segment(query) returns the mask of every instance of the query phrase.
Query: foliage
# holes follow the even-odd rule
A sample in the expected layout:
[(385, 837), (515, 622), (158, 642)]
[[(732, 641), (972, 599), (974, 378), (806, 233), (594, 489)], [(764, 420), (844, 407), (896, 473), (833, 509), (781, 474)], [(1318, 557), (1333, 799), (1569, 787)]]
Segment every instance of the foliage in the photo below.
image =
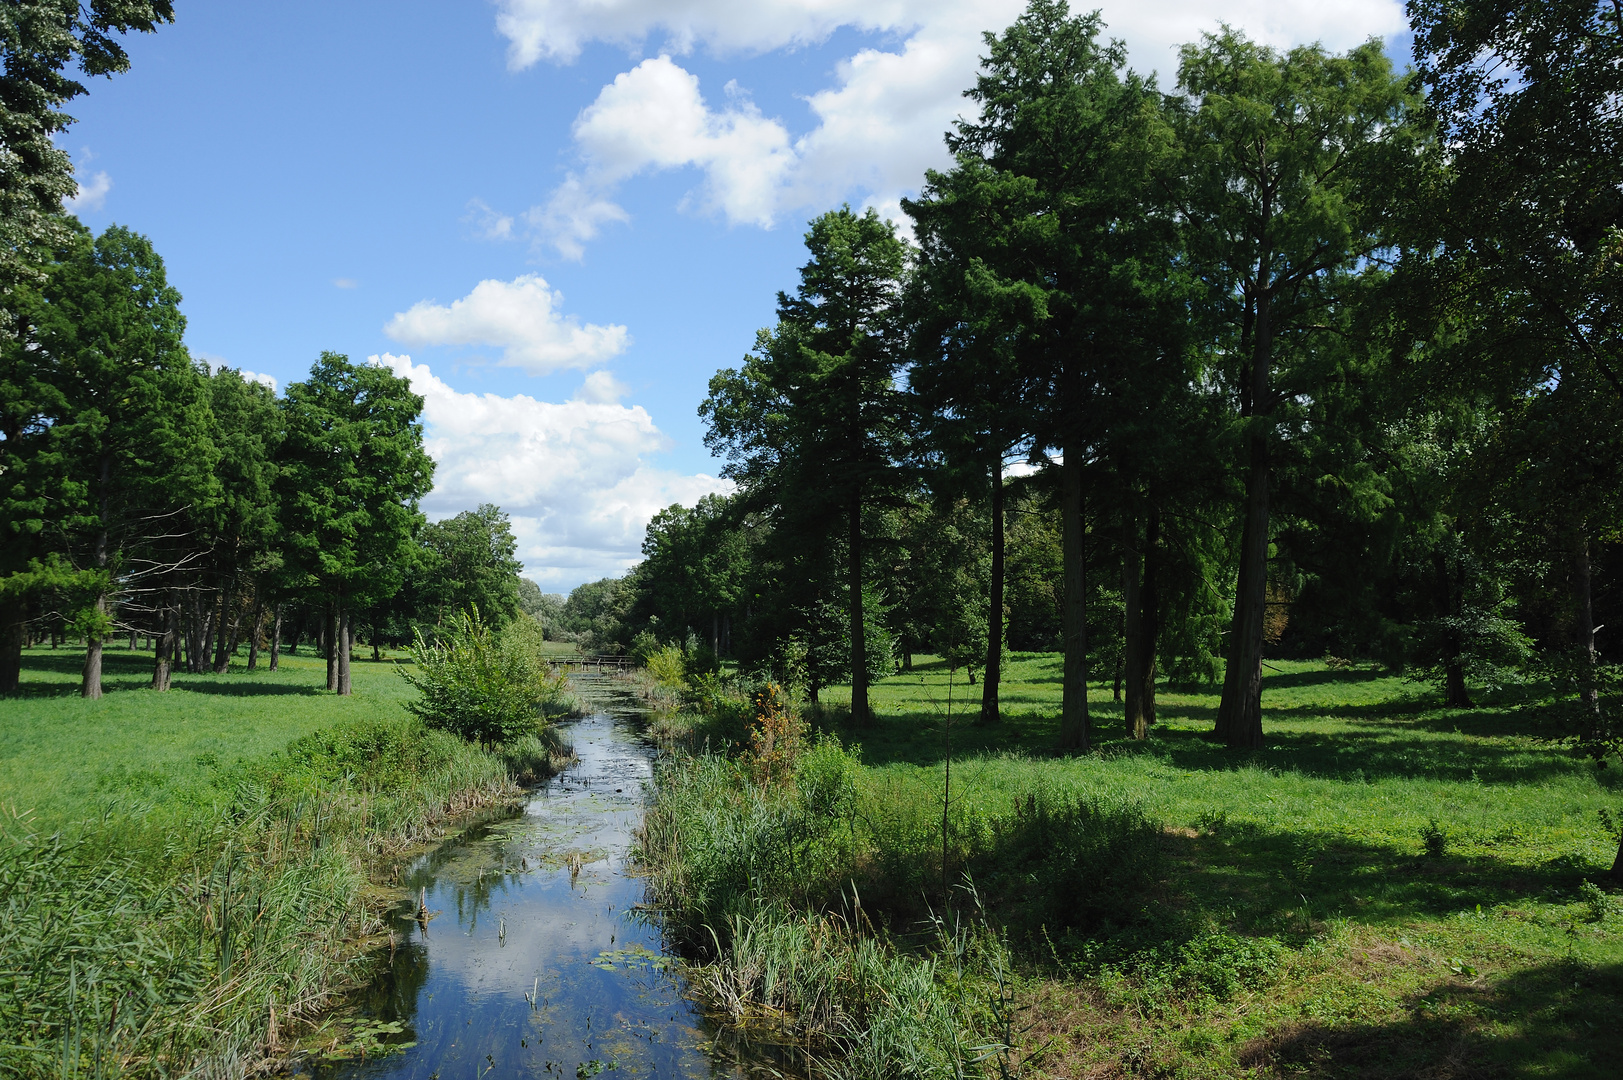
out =
[(533, 652), (516, 639), (499, 639), (475, 608), (460, 614), (442, 641), (431, 644), (419, 636), (411, 652), (417, 672), (401, 669), (401, 676), (421, 693), (420, 699), (405, 706), (431, 728), (442, 729), (486, 747), (537, 734), (545, 727), (544, 710), (563, 690), (566, 680), (562, 674), (550, 675), (541, 669)]

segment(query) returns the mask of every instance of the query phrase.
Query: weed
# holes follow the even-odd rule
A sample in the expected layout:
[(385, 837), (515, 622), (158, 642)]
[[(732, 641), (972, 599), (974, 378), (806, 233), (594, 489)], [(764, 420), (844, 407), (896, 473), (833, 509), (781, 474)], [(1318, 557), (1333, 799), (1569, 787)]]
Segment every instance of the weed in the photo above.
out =
[(1602, 923), (1617, 911), (1620, 905), (1617, 900), (1593, 882), (1586, 880), (1579, 887), (1581, 901), (1588, 907), (1589, 921), (1595, 923)]
[(1434, 858), (1441, 858), (1447, 855), (1450, 839), (1449, 835), (1440, 825), (1436, 818), (1432, 818), (1426, 827), (1419, 831), (1424, 853), (1428, 856)]

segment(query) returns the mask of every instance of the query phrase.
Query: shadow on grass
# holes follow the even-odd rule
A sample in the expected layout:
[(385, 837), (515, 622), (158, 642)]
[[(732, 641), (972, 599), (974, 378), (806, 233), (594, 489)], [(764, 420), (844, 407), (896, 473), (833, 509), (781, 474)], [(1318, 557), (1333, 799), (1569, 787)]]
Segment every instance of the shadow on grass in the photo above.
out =
[[(1255, 751), (1233, 750), (1215, 741), (1209, 731), (1157, 726), (1146, 741), (1126, 739), (1118, 714), (1094, 717), (1093, 739), (1096, 752), (1109, 756), (1150, 756), (1184, 771), (1228, 771), (1248, 767), (1286, 771), (1311, 778), (1357, 783), (1387, 779), (1430, 779), (1450, 782), (1521, 783), (1594, 770), (1594, 765), (1555, 746), (1512, 745), (1478, 740), (1437, 738), (1433, 728), (1402, 724), (1372, 728), (1366, 737), (1345, 732), (1277, 731), (1267, 734), (1267, 749)], [(874, 726), (842, 728), (842, 737), (862, 744), (864, 763), (874, 766), (903, 763), (924, 767), (937, 766), (946, 758), (945, 718), (938, 713), (885, 715)], [(1010, 752), (1036, 757), (1056, 756), (1057, 720), (1044, 714), (1008, 715), (996, 726), (981, 726), (968, 711), (953, 720), (954, 758)], [(1164, 719), (1205, 726), (1213, 720), (1212, 709), (1172, 705), (1159, 711)], [(1501, 725), (1496, 735), (1534, 734), (1533, 722), (1524, 715)], [(1598, 776), (1607, 787), (1623, 783), (1623, 772), (1614, 777), (1611, 770)]]
[(1623, 965), (1590, 966), (1560, 961), (1524, 969), (1482, 985), (1452, 979), (1406, 1001), (1410, 1016), (1394, 1022), (1332, 1025), (1303, 1021), (1249, 1042), (1242, 1051), (1241, 1063), (1274, 1076), (1360, 1078), (1428, 1077), (1433, 1078), (1519, 1077), (1612, 1078), (1623, 1076), (1623, 1039), (1618, 1038), (1617, 1019), (1623, 1012)]
[(1436, 919), (1539, 899), (1560, 904), (1576, 899), (1583, 881), (1605, 871), (1605, 866), (1565, 857), (1534, 865), (1487, 855), (1431, 857), (1420, 854), (1418, 836), (1413, 853), (1345, 837), (1247, 825), (1221, 827), (1215, 835), (1165, 834), (1173, 887), (1206, 911), (1231, 910), (1247, 933), (1308, 937), (1322, 920), (1354, 916), (1361, 924), (1397, 926), (1419, 919)]
[[(65, 648), (54, 650), (35, 648), (24, 652), (22, 678), (17, 697), (56, 697), (78, 693), (83, 671), (84, 650)], [(291, 695), (308, 696), (327, 692), (322, 686), (265, 680), (263, 668), (251, 676), (239, 662), (228, 675), (192, 674), (179, 669), (172, 673), (171, 691), (227, 696), (268, 696)], [(150, 652), (113, 647), (103, 651), (103, 692), (112, 693), (150, 688), (154, 660)]]

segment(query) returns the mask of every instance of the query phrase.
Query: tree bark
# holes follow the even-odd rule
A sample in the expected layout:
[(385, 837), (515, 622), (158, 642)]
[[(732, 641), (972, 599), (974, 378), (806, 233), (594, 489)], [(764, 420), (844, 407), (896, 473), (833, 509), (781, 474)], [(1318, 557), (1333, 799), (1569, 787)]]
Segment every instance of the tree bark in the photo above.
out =
[(1143, 683), (1136, 669), (1139, 653), (1141, 607), (1140, 592), (1141, 557), (1136, 517), (1124, 508), (1121, 529), (1123, 617), (1123, 638), (1120, 681), (1124, 690), (1123, 718), (1126, 732), (1131, 737), (1142, 738), (1142, 704), (1138, 697)]
[(339, 686), (338, 661), (338, 625), (339, 618), (336, 605), (330, 600), (326, 608), (323, 629), (323, 643), (327, 664), (327, 689), (331, 692), (338, 692)]
[(247, 661), (247, 671), (251, 672), (256, 670), (258, 659), (263, 613), (262, 601), (256, 586), (255, 591), (255, 598), (250, 622), (249, 639), (249, 649)]
[(338, 621), (338, 644), (337, 693), (341, 696), (350, 696), (352, 692), (351, 673), (351, 652), (353, 632), (353, 615), (345, 602), (341, 605)]
[[(1248, 461), (1237, 592), (1230, 637), (1230, 648), (1215, 731), (1233, 748), (1260, 748), (1264, 745), (1261, 715), (1261, 669), (1266, 607), (1267, 554), (1269, 545), (1270, 475), (1269, 433), (1261, 429), (1257, 419), (1271, 411), (1269, 403), (1272, 335), (1270, 297), (1265, 292), (1256, 299), (1248, 377), (1245, 381), (1241, 414), (1252, 421), (1247, 435)], [(1265, 251), (1260, 260), (1257, 281), (1265, 283), (1269, 280), (1270, 255)]]
[(219, 599), (216, 616), (216, 638), (212, 668), (214, 674), (225, 674), (229, 671), (228, 632), (228, 613), (232, 604), (234, 587), (229, 585), (219, 590)]
[(178, 606), (171, 597), (166, 599), (160, 615), (160, 630), (155, 651), (152, 689), (159, 692), (169, 691), (171, 685), (173, 658), (177, 648), (179, 613)]
[(1592, 583), (1592, 565), (1589, 540), (1586, 532), (1579, 531), (1575, 540), (1573, 558), (1573, 578), (1576, 642), (1581, 667), (1580, 682), (1580, 700), (1591, 713), (1598, 715), (1600, 711), (1599, 696), (1594, 674), (1597, 658), (1593, 612)]
[(849, 564), (851, 663), (852, 671), (851, 710), (852, 722), (866, 726), (871, 719), (868, 702), (868, 685), (862, 570), (861, 498), (859, 493), (853, 499), (849, 508)]
[(1000, 689), (1001, 663), (1004, 628), (1003, 620), (1005, 560), (1005, 500), (1002, 458), (998, 457), (992, 473), (991, 523), (992, 527), (990, 584), (988, 612), (988, 638), (979, 724), (996, 724), (1000, 718)]
[[(1135, 586), (1129, 608), (1132, 630), (1125, 644), (1127, 681), (1125, 715), (1130, 736), (1141, 740), (1147, 737), (1148, 728), (1155, 723), (1155, 687), (1157, 660), (1157, 642), (1159, 630), (1158, 549), (1160, 521), (1158, 510), (1152, 507), (1146, 519), (1142, 563), (1142, 582), (1138, 581), (1139, 557), (1135, 551), (1131, 558)], [(1138, 539), (1134, 528), (1133, 539)]]
[(0, 605), (0, 694), (16, 693), (20, 687), (20, 669), (26, 631), (27, 606), (22, 600), (11, 600)]
[[(87, 699), (100, 699), (103, 695), (102, 675), (103, 661), (103, 640), (99, 634), (92, 632), (86, 634), (86, 653), (82, 672), (81, 697)], [(105, 614), (107, 607), (107, 598), (104, 594), (97, 597), (94, 607), (97, 614)]]
[(1059, 740), (1061, 749), (1087, 753), (1091, 739), (1087, 694), (1083, 469), (1079, 447), (1071, 447), (1061, 465), (1063, 529), (1063, 603), (1062, 626), (1064, 652), (1062, 706)]
[(268, 668), (273, 672), (279, 670), (279, 661), (282, 618), (282, 606), (279, 602), (274, 608), (273, 619), (273, 630), (270, 645), (270, 656)]

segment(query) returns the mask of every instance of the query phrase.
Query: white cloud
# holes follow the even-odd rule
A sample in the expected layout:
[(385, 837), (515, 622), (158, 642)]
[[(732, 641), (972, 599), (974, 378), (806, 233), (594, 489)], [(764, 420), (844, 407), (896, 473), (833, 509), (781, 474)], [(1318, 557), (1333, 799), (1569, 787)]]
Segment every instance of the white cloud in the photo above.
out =
[(426, 300), (394, 316), (383, 329), (388, 336), (407, 345), (487, 345), (504, 349), (501, 363), (538, 375), (566, 368), (588, 367), (622, 353), (630, 341), (624, 325), (582, 324), (558, 311), (563, 299), (541, 276), (531, 274), (506, 282), (491, 279), (479, 282), (469, 295), (445, 307)]
[(76, 214), (87, 211), (98, 211), (103, 208), (107, 196), (113, 185), (109, 175), (106, 171), (98, 171), (92, 177), (79, 170), (75, 177), (77, 185), (76, 193), (63, 201), (63, 206), (68, 212)]
[[(271, 375), (258, 373), (246, 369), (234, 368), (244, 381), (259, 383), (267, 387), (274, 393), (278, 392), (279, 383), (277, 379)], [(193, 352), (194, 358), (203, 362), (211, 374), (226, 369), (234, 369), (232, 365), (221, 356), (204, 352)]]
[[(706, 175), (698, 204), (725, 215), (729, 222), (769, 226), (783, 215), (852, 199), (894, 216), (901, 195), (916, 190), (926, 168), (950, 164), (941, 136), (974, 105), (961, 95), (973, 80), (984, 47), (982, 32), (1007, 27), (1025, 6), (1022, 0), (499, 0), (498, 29), (510, 41), (509, 64), (520, 69), (542, 60), (569, 62), (592, 40), (638, 48), (652, 39), (674, 55), (703, 45), (715, 53), (759, 52), (821, 42), (840, 27), (901, 37), (899, 44), (864, 48), (835, 66), (833, 83), (806, 94), (811, 124), (796, 138), (781, 120), (766, 118), (746, 102), (717, 110), (705, 105), (695, 77), (665, 56), (645, 61), (607, 86), (577, 121), (574, 134), (584, 167), (526, 218), (543, 239), (574, 259), (605, 221), (626, 219), (611, 199), (615, 186), (640, 172), (694, 166)], [(1126, 40), (1137, 69), (1158, 72), (1163, 86), (1176, 80), (1176, 47), (1225, 21), (1276, 47), (1317, 40), (1336, 50), (1407, 28), (1400, 0), (1233, 0), (1219, 8), (1202, 0), (1113, 0), (1103, 6), (1108, 35)]]
[(491, 207), (482, 200), (476, 198), (469, 201), (466, 214), (462, 221), (473, 225), (476, 235), (481, 239), (499, 241), (512, 239), (514, 229), (514, 217), (503, 214)]
[(573, 400), (598, 404), (611, 404), (617, 402), (629, 393), (629, 388), (618, 380), (609, 371), (601, 370), (587, 375)]
[(448, 516), (490, 501), (502, 507), (512, 518), (526, 574), (551, 591), (622, 572), (640, 559), (640, 546), (649, 518), (673, 502), (690, 504), (706, 493), (729, 490), (729, 483), (706, 475), (689, 476), (654, 467), (645, 459), (670, 447), (645, 408), (604, 401), (543, 402), (531, 397), (459, 392), (409, 357), (384, 354), (369, 360), (410, 380), (414, 391), (425, 398), (426, 448), (437, 464), (434, 489), (423, 504), (431, 517)]
[(339, 277), (332, 280), (334, 287), (345, 290), (352, 290), (359, 287), (359, 283), (356, 279), (344, 277)]
[(540, 235), (566, 257), (579, 258), (585, 241), (594, 237), (603, 222), (628, 220), (626, 213), (608, 198), (615, 185), (642, 171), (697, 166), (706, 176), (697, 200), (704, 209), (721, 213), (731, 222), (771, 226), (780, 189), (796, 160), (783, 124), (767, 118), (729, 83), (730, 105), (713, 111), (700, 95), (698, 79), (662, 54), (618, 76), (577, 119), (572, 132), (585, 167), (557, 189), (547, 204), (527, 216)]

